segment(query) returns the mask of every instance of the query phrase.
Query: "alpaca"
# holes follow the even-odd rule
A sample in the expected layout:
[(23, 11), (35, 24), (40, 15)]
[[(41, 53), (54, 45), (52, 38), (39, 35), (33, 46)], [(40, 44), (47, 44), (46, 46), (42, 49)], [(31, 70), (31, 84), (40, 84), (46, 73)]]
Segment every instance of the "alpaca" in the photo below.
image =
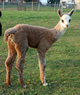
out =
[(21, 86), (24, 88), (26, 88), (26, 86), (23, 79), (23, 70), (25, 58), (26, 52), (28, 51), (28, 47), (31, 47), (37, 50), (39, 59), (40, 76), (41, 81), (43, 85), (43, 86), (47, 86), (49, 84), (47, 83), (46, 82), (45, 72), (46, 62), (46, 52), (52, 45), (54, 43), (64, 34), (66, 30), (69, 26), (71, 19), (71, 15), (73, 14), (74, 10), (73, 8), (68, 14), (62, 14), (60, 10), (58, 8), (58, 14), (60, 18), (60, 20), (56, 26), (52, 29), (48, 29), (43, 27), (33, 26), (25, 24), (19, 24), (17, 25), (12, 28), (7, 29), (5, 32), (4, 37), (4, 41), (7, 42), (8, 46), (8, 56), (5, 63), (7, 75), (6, 73), (6, 80), (7, 86), (11, 86), (10, 78), (11, 74), (11, 70), (17, 54), (17, 60), (16, 65), (15, 67), (17, 68), (19, 76)]

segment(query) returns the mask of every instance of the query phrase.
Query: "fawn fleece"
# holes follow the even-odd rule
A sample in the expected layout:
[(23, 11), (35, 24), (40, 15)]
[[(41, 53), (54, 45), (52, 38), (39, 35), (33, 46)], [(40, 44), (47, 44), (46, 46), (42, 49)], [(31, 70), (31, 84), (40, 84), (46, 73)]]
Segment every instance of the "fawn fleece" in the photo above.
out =
[(43, 86), (47, 86), (49, 84), (46, 81), (45, 71), (46, 63), (46, 51), (51, 47), (53, 43), (57, 41), (65, 32), (68, 27), (69, 27), (71, 19), (71, 15), (73, 14), (74, 10), (73, 10), (67, 14), (64, 14), (64, 15), (59, 11), (61, 10), (58, 10), (58, 14), (60, 18), (60, 20), (56, 26), (52, 29), (48, 29), (43, 27), (33, 26), (25, 24), (19, 24), (15, 26), (12, 28), (7, 29), (5, 32), (4, 37), (4, 41), (7, 42), (8, 46), (8, 56), (5, 63), (6, 69), (6, 82), (7, 86), (11, 86), (11, 82), (10, 80), (12, 67), (16, 57), (17, 55), (17, 60), (16, 65), (15, 67), (17, 68), (19, 76), (21, 86), (24, 88), (26, 88), (26, 86), (23, 79), (23, 70), (25, 59), (26, 52), (27, 52), (29, 47), (35, 48), (37, 50), (38, 54), (39, 62), (40, 74), (40, 78), (43, 85)]

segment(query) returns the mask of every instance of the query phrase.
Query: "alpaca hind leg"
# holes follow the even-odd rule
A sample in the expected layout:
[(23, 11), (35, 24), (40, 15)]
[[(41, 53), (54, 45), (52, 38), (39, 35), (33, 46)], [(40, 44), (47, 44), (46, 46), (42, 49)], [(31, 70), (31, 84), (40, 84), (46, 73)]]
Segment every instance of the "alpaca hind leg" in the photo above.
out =
[(10, 78), (11, 74), (12, 67), (16, 57), (16, 52), (14, 46), (9, 43), (11, 42), (8, 42), (8, 52), (9, 50), (8, 56), (5, 63), (6, 69), (6, 82), (7, 86), (11, 86)]
[(17, 54), (18, 55), (17, 62), (15, 67), (17, 68), (19, 76), (21, 86), (24, 88), (26, 88), (26, 86), (23, 79), (23, 69), (25, 60), (25, 56), (28, 49), (28, 46), (25, 45), (25, 48), (24, 46), (22, 47), (18, 47), (16, 48)]
[(23, 70), (25, 58), (26, 51), (24, 51), (24, 53), (19, 52), (21, 53), (18, 55), (18, 57), (17, 62), (15, 67), (17, 68), (19, 76), (21, 86), (24, 88), (25, 88), (25, 84), (23, 78)]
[(49, 84), (47, 83), (46, 82), (45, 69), (46, 65), (45, 54), (46, 53), (41, 52), (38, 52), (39, 59), (39, 63), (40, 73), (40, 78), (43, 85), (43, 86), (47, 86)]

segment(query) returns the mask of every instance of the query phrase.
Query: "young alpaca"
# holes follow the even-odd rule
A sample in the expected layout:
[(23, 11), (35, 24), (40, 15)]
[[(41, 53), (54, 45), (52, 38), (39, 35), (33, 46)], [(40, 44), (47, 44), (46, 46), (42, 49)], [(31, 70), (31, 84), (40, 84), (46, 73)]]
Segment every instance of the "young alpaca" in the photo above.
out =
[(51, 47), (53, 43), (57, 41), (64, 33), (69, 26), (71, 19), (71, 15), (73, 14), (74, 10), (73, 8), (68, 14), (62, 14), (58, 8), (58, 12), (60, 19), (60, 20), (56, 26), (52, 29), (49, 29), (41, 27), (34, 26), (23, 24), (16, 25), (15, 27), (7, 29), (5, 32), (4, 37), (4, 41), (8, 43), (8, 51), (9, 51), (7, 59), (5, 63), (6, 67), (7, 74), (6, 76), (6, 80), (7, 86), (11, 86), (10, 78), (11, 72), (12, 67), (15, 60), (17, 54), (17, 60), (16, 67), (18, 71), (19, 75), (20, 82), (22, 87), (24, 88), (26, 87), (23, 79), (23, 69), (25, 58), (25, 56), (29, 46), (33, 48), (37, 49), (38, 53), (39, 60), (40, 74), (40, 78), (43, 85), (44, 86), (48, 85), (48, 83), (46, 83), (45, 71), (46, 63), (45, 56), (46, 58), (46, 51)]

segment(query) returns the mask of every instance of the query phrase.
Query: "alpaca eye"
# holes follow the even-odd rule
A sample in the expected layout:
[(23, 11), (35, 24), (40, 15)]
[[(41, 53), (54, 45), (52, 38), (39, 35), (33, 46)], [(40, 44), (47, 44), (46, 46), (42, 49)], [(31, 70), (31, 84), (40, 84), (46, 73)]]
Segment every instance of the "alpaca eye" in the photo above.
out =
[(71, 19), (68, 21), (71, 22)]
[(64, 23), (64, 20), (62, 20), (62, 23)]

